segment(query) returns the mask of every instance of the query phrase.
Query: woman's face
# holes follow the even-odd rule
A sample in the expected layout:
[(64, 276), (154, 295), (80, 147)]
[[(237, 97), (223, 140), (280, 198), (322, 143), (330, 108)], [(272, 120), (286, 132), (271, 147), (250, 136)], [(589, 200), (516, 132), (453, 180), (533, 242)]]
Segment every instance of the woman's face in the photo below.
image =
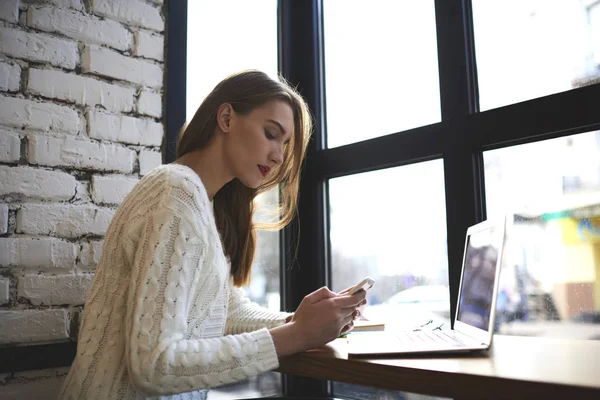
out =
[(225, 157), (230, 172), (245, 185), (257, 189), (272, 169), (283, 162), (283, 148), (285, 143), (290, 140), (293, 133), (294, 119), (293, 111), (289, 104), (281, 100), (271, 100), (246, 115), (240, 115), (231, 110), (229, 118), (229, 127), (226, 126)]

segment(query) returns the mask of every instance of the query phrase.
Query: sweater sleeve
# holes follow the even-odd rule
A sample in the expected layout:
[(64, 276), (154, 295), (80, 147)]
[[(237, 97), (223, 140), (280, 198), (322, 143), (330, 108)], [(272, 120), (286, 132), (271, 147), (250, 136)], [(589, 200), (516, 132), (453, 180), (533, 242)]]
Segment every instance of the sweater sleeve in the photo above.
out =
[[(268, 330), (264, 329), (248, 333), (205, 339), (189, 339), (188, 312), (192, 306), (193, 290), (201, 279), (208, 279), (205, 272), (205, 256), (211, 249), (210, 243), (206, 243), (206, 232), (198, 221), (207, 216), (197, 216), (185, 207), (172, 207), (169, 203), (177, 203), (179, 199), (168, 199), (167, 203), (147, 215), (139, 236), (132, 269), (126, 321), (126, 361), (131, 382), (136, 391), (145, 396), (166, 395), (187, 392), (234, 382), (276, 368), (278, 361), (272, 338)], [(210, 305), (202, 305), (200, 313), (207, 313)]]
[(229, 290), (228, 317), (226, 327), (226, 334), (232, 334), (255, 331), (264, 328), (272, 328), (284, 324), (287, 317), (292, 316), (292, 313), (280, 312), (272, 312), (252, 302), (248, 298), (244, 296), (243, 290), (233, 285), (232, 278), (229, 281)]

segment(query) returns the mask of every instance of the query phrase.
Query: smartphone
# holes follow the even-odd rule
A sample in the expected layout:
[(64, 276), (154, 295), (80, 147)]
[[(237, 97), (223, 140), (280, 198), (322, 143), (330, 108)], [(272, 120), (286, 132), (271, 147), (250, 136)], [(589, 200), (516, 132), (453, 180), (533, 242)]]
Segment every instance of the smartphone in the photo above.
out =
[(349, 295), (353, 295), (354, 294), (361, 289), (364, 289), (365, 291), (369, 289), (373, 286), (375, 282), (372, 278), (368, 277), (366, 277), (352, 288), (347, 294)]

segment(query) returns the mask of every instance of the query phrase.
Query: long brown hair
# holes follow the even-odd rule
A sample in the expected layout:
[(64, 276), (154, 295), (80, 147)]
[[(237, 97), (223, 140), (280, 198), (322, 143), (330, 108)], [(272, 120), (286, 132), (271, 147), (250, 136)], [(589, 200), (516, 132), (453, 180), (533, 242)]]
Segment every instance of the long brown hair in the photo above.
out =
[[(224, 250), (231, 263), (231, 272), (235, 286), (241, 286), (249, 282), (256, 245), (256, 229), (280, 229), (290, 223), (296, 211), (301, 166), (312, 130), (312, 122), (308, 108), (302, 97), (282, 78), (278, 81), (259, 71), (251, 70), (234, 74), (221, 81), (204, 100), (187, 126), (180, 132), (177, 145), (177, 158), (192, 151), (204, 148), (211, 142), (217, 128), (217, 110), (222, 103), (230, 103), (237, 114), (246, 115), (270, 100), (277, 99), (287, 102), (292, 108), (294, 115), (294, 127), (292, 139), (285, 145), (283, 163), (274, 169), (259, 188), (253, 189), (246, 186), (237, 179), (233, 179), (217, 192), (213, 200), (217, 227), (224, 245)], [(257, 195), (267, 191), (279, 184), (281, 199), (278, 211), (280, 217), (277, 222), (268, 224), (254, 224), (252, 218), (254, 211), (254, 200)]]

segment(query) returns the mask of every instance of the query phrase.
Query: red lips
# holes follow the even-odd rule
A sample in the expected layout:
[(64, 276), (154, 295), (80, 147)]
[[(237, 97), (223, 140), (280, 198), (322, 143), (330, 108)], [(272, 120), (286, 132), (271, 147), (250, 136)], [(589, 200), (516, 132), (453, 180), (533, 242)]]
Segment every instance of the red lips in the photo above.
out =
[(258, 167), (262, 176), (265, 177), (268, 173), (270, 170), (270, 168), (266, 166), (260, 165), (258, 165)]

